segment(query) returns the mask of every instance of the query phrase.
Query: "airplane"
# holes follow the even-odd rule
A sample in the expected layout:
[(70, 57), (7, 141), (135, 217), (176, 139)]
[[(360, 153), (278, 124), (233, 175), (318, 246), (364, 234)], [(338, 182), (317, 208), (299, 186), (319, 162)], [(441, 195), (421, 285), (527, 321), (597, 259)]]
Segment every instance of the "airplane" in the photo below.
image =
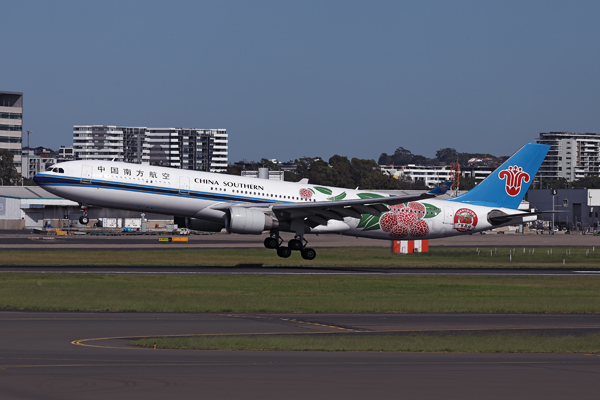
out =
[[(473, 189), (459, 196), (447, 199), (435, 199), (447, 189), (447, 184), (424, 194), (395, 196), (375, 191), (332, 187), (310, 184), (305, 178), (299, 182), (284, 182), (140, 164), (94, 160), (80, 160), (57, 163), (33, 178), (36, 183), (51, 193), (77, 202), (82, 206), (83, 216), (79, 219), (82, 224), (88, 224), (87, 205), (164, 214), (185, 218), (189, 229), (218, 232), (224, 228), (228, 233), (260, 235), (267, 230), (270, 234), (264, 241), (265, 248), (276, 249), (278, 256), (286, 258), (298, 250), (304, 259), (311, 260), (316, 257), (316, 250), (307, 246), (306, 234), (333, 233), (351, 236), (389, 240), (410, 239), (432, 239), (481, 232), (502, 226), (535, 221), (538, 215), (547, 212), (528, 212), (517, 209), (551, 146), (529, 142)], [(279, 232), (293, 232), (295, 237), (285, 244)]]

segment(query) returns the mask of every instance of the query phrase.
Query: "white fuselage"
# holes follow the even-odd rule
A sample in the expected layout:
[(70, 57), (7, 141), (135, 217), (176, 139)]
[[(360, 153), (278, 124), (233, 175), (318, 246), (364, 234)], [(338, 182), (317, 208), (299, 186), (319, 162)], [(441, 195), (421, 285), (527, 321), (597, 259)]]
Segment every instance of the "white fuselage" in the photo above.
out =
[[(104, 207), (157, 213), (194, 218), (215, 222), (223, 222), (224, 211), (210, 208), (218, 204), (256, 203), (264, 207), (265, 203), (302, 203), (357, 199), (367, 194), (389, 197), (388, 194), (371, 191), (319, 186), (308, 183), (294, 183), (145, 165), (102, 161), (72, 161), (56, 164), (52, 170), (36, 175), (36, 182), (54, 194), (84, 204)], [(392, 206), (389, 212), (398, 214), (398, 218), (387, 218), (367, 214), (363, 214), (361, 218), (345, 217), (343, 221), (330, 220), (327, 225), (320, 225), (312, 229), (310, 233), (332, 233), (380, 239), (430, 239), (484, 231), (494, 227), (487, 221), (487, 214), (494, 208), (467, 204), (446, 200), (428, 199), (401, 206)], [(514, 214), (516, 210), (495, 209)], [(404, 221), (406, 227), (400, 228), (400, 221)]]

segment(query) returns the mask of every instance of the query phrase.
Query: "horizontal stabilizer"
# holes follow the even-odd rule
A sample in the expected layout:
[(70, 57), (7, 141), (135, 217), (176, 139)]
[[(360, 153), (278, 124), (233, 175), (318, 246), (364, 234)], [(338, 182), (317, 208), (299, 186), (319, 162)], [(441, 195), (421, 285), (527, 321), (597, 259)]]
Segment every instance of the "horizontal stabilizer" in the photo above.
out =
[(510, 225), (515, 225), (536, 221), (538, 215), (557, 213), (561, 213), (566, 211), (548, 211), (526, 212), (515, 214), (508, 214), (502, 211), (498, 210), (493, 210), (488, 213), (488, 220), (493, 226)]

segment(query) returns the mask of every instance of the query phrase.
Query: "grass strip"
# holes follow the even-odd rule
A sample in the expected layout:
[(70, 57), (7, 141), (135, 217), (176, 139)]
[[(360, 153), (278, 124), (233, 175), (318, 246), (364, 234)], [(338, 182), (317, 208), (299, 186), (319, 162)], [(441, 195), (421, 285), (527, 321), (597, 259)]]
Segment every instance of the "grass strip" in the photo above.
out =
[(322, 267), (417, 267), (504, 268), (508, 267), (549, 268), (597, 268), (600, 264), (600, 249), (582, 247), (564, 248), (529, 248), (525, 247), (501, 248), (433, 248), (427, 253), (400, 255), (391, 253), (389, 249), (381, 248), (349, 247), (339, 248), (317, 248), (318, 255), (315, 260), (309, 261), (302, 259), (297, 251), (288, 259), (278, 258), (273, 250), (263, 249), (168, 249), (146, 250), (62, 250), (3, 250), (0, 265), (29, 266), (115, 266), (232, 266), (252, 264), (268, 267), (287, 266)]
[(290, 276), (272, 275), (180, 275), (46, 274), (0, 273), (0, 309), (166, 312), (309, 313), (410, 312), (537, 313), (600, 313), (600, 279), (584, 277), (417, 276), (365, 276), (297, 275)]
[(160, 349), (230, 350), (306, 351), (374, 351), (397, 352), (457, 352), (482, 353), (600, 353), (600, 334), (590, 334), (583, 336), (564, 335), (560, 336), (544, 336), (528, 334), (494, 334), (463, 334), (459, 335), (439, 334), (431, 335), (417, 334), (397, 336), (393, 335), (325, 336), (306, 335), (302, 336), (279, 335), (257, 336), (201, 336), (173, 338), (153, 338), (134, 341), (133, 345), (153, 348), (154, 344)]

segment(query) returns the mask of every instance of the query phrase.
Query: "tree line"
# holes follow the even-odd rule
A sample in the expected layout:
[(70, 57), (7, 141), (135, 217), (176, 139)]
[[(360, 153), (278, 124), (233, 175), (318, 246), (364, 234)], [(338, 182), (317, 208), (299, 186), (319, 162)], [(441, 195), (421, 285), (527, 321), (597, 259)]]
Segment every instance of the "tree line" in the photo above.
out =
[[(382, 172), (378, 164), (373, 160), (353, 158), (349, 160), (346, 156), (335, 155), (326, 162), (318, 157), (313, 158), (305, 157), (293, 161), (296, 166), (295, 171), (285, 171), (283, 178), (287, 181), (297, 182), (301, 179), (308, 178), (310, 184), (329, 186), (333, 186), (353, 189), (357, 188), (371, 190), (375, 189), (388, 190), (424, 190), (428, 188), (420, 181), (414, 182), (410, 180), (399, 180)], [(279, 166), (269, 160), (263, 159), (256, 164), (256, 168), (267, 167), (272, 170), (278, 170)], [(227, 174), (241, 175), (242, 166), (237, 165), (227, 169)]]
[(484, 159), (489, 159), (486, 165), (495, 166), (499, 165), (507, 159), (507, 156), (499, 157), (486, 153), (477, 153), (459, 152), (453, 148), (444, 148), (437, 150), (434, 158), (428, 158), (424, 156), (414, 154), (409, 150), (402, 147), (398, 147), (393, 154), (382, 153), (377, 161), (381, 165), (397, 165), (397, 166), (410, 164), (430, 166), (448, 165), (457, 162), (462, 166), (466, 166), (471, 158)]

